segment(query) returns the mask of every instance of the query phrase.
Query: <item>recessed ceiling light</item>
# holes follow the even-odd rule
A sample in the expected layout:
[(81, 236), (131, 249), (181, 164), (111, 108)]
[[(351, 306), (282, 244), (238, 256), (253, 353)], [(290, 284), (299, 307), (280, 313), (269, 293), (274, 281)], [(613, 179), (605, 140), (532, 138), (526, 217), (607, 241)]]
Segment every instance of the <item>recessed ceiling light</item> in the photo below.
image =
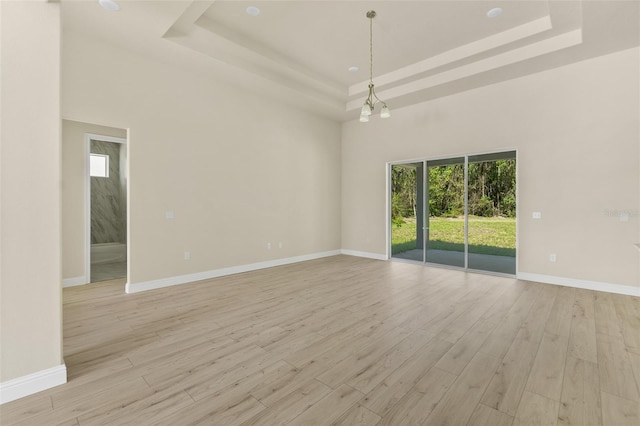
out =
[(110, 11), (119, 11), (120, 7), (118, 3), (114, 0), (98, 0), (98, 2), (103, 9)]
[(351, 72), (355, 72), (359, 71), (359, 68), (356, 66), (352, 66), (348, 68), (348, 71)]
[(487, 17), (491, 18), (495, 18), (503, 14), (503, 9), (499, 7), (495, 7), (497, 8), (493, 8), (486, 13)]
[(250, 6), (246, 8), (246, 13), (251, 16), (257, 16), (260, 14), (260, 10), (258, 7), (252, 6)]

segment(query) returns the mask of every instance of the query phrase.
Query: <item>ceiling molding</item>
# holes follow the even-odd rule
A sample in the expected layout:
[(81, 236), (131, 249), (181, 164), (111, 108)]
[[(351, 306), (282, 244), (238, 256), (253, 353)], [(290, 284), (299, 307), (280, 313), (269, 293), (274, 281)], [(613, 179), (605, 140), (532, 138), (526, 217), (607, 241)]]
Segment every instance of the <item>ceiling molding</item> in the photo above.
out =
[[(500, 46), (504, 46), (552, 29), (551, 19), (549, 15), (496, 34), (453, 49), (411, 65), (400, 68), (392, 72), (375, 77), (377, 88), (386, 85), (405, 79), (408, 79), (415, 76), (469, 57), (485, 53)], [(369, 81), (367, 80), (349, 87), (349, 96), (353, 96), (367, 93)]]
[(192, 0), (188, 6), (183, 12), (167, 30), (164, 34), (163, 38), (177, 37), (179, 35), (186, 35), (189, 33), (195, 22), (204, 13), (214, 4), (216, 0)]
[[(259, 40), (236, 32), (234, 28), (229, 28), (213, 19), (219, 12), (211, 8), (216, 4), (216, 0), (198, 1), (193, 0), (164, 34), (163, 38), (204, 55), (216, 61), (252, 74), (266, 81), (277, 84), (334, 110), (341, 109), (348, 112), (361, 107), (361, 100), (352, 98), (365, 94), (368, 89), (368, 80), (345, 87), (305, 67), (299, 58), (289, 58), (280, 53), (277, 46), (267, 46)], [(454, 48), (425, 59), (375, 77), (379, 95), (387, 101), (492, 70), (578, 44), (583, 41), (580, 29), (555, 36), (551, 14), (554, 10), (547, 5), (545, 15), (508, 29)], [(529, 42), (537, 35), (544, 40)]]
[(334, 96), (345, 97), (344, 87), (302, 66), (267, 46), (262, 45), (256, 41), (234, 37), (232, 32), (226, 31), (206, 16), (201, 16), (194, 24), (210, 33), (211, 43), (225, 44), (226, 51), (211, 51), (212, 57), (226, 55), (231, 60), (234, 55), (243, 60), (246, 66), (252, 63), (276, 73), (281, 73), (288, 79), (298, 81)]
[[(506, 66), (577, 45), (582, 44), (582, 30), (575, 30), (513, 50), (455, 68), (451, 70), (407, 83), (396, 87), (378, 92), (379, 96), (387, 101), (440, 85)], [(352, 100), (347, 103), (347, 111), (362, 108), (362, 100)]]
[(280, 55), (275, 51), (246, 40), (241, 41), (228, 32), (218, 26), (205, 14), (216, 0), (192, 1), (182, 14), (164, 34), (162, 38), (205, 55), (216, 61), (247, 71), (273, 83), (279, 84), (333, 108), (343, 109), (347, 98), (343, 87), (307, 70)]

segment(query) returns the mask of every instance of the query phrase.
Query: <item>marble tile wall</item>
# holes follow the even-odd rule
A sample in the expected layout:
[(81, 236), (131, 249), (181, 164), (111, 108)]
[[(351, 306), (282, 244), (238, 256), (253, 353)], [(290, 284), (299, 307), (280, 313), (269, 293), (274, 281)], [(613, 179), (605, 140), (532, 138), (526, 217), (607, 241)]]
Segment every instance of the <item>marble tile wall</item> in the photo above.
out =
[(109, 155), (109, 178), (91, 177), (91, 244), (108, 243), (126, 243), (126, 146), (123, 144), (91, 140), (91, 153)]

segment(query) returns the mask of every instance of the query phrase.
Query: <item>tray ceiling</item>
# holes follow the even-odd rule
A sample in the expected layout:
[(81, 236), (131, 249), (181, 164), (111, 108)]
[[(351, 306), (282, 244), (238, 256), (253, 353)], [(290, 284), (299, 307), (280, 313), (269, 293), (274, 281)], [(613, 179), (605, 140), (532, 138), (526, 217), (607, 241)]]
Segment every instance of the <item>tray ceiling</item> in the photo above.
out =
[[(632, 47), (640, 44), (640, 9), (637, 1), (565, 1), (547, 0), (525, 1), (238, 1), (120, 1), (120, 12), (106, 12), (94, 1), (62, 1), (64, 30), (90, 36), (218, 78), (224, 76), (234, 82), (316, 111), (339, 120), (355, 118), (364, 99), (369, 77), (369, 22), (365, 15), (372, 8), (378, 13), (373, 22), (374, 52), (374, 80), (378, 93), (392, 109)], [(501, 16), (489, 19), (487, 12), (496, 6), (504, 9)], [(245, 10), (251, 6), (261, 9), (259, 16), (250, 16)], [(359, 71), (349, 72), (349, 67), (357, 67)]]

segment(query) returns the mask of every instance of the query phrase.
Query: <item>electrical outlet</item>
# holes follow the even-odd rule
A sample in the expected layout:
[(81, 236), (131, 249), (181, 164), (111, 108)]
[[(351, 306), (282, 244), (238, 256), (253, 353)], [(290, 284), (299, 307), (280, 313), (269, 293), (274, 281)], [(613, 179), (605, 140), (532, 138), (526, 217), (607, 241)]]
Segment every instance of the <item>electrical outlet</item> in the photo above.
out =
[(557, 261), (557, 257), (556, 254), (550, 254), (549, 257), (549, 261), (551, 262), (555, 262)]
[(165, 213), (165, 217), (167, 220), (171, 220), (174, 219), (174, 212), (172, 211), (166, 211)]
[(191, 259), (191, 255), (189, 251), (185, 251), (184, 254), (184, 260), (189, 260)]
[(271, 250), (272, 246), (271, 242), (268, 242), (267, 245), (267, 249), (270, 250)]
[(541, 219), (541, 212), (533, 212), (532, 214), (532, 218), (535, 219)]
[(278, 243), (278, 248), (281, 249), (283, 248), (283, 243), (281, 242)]

